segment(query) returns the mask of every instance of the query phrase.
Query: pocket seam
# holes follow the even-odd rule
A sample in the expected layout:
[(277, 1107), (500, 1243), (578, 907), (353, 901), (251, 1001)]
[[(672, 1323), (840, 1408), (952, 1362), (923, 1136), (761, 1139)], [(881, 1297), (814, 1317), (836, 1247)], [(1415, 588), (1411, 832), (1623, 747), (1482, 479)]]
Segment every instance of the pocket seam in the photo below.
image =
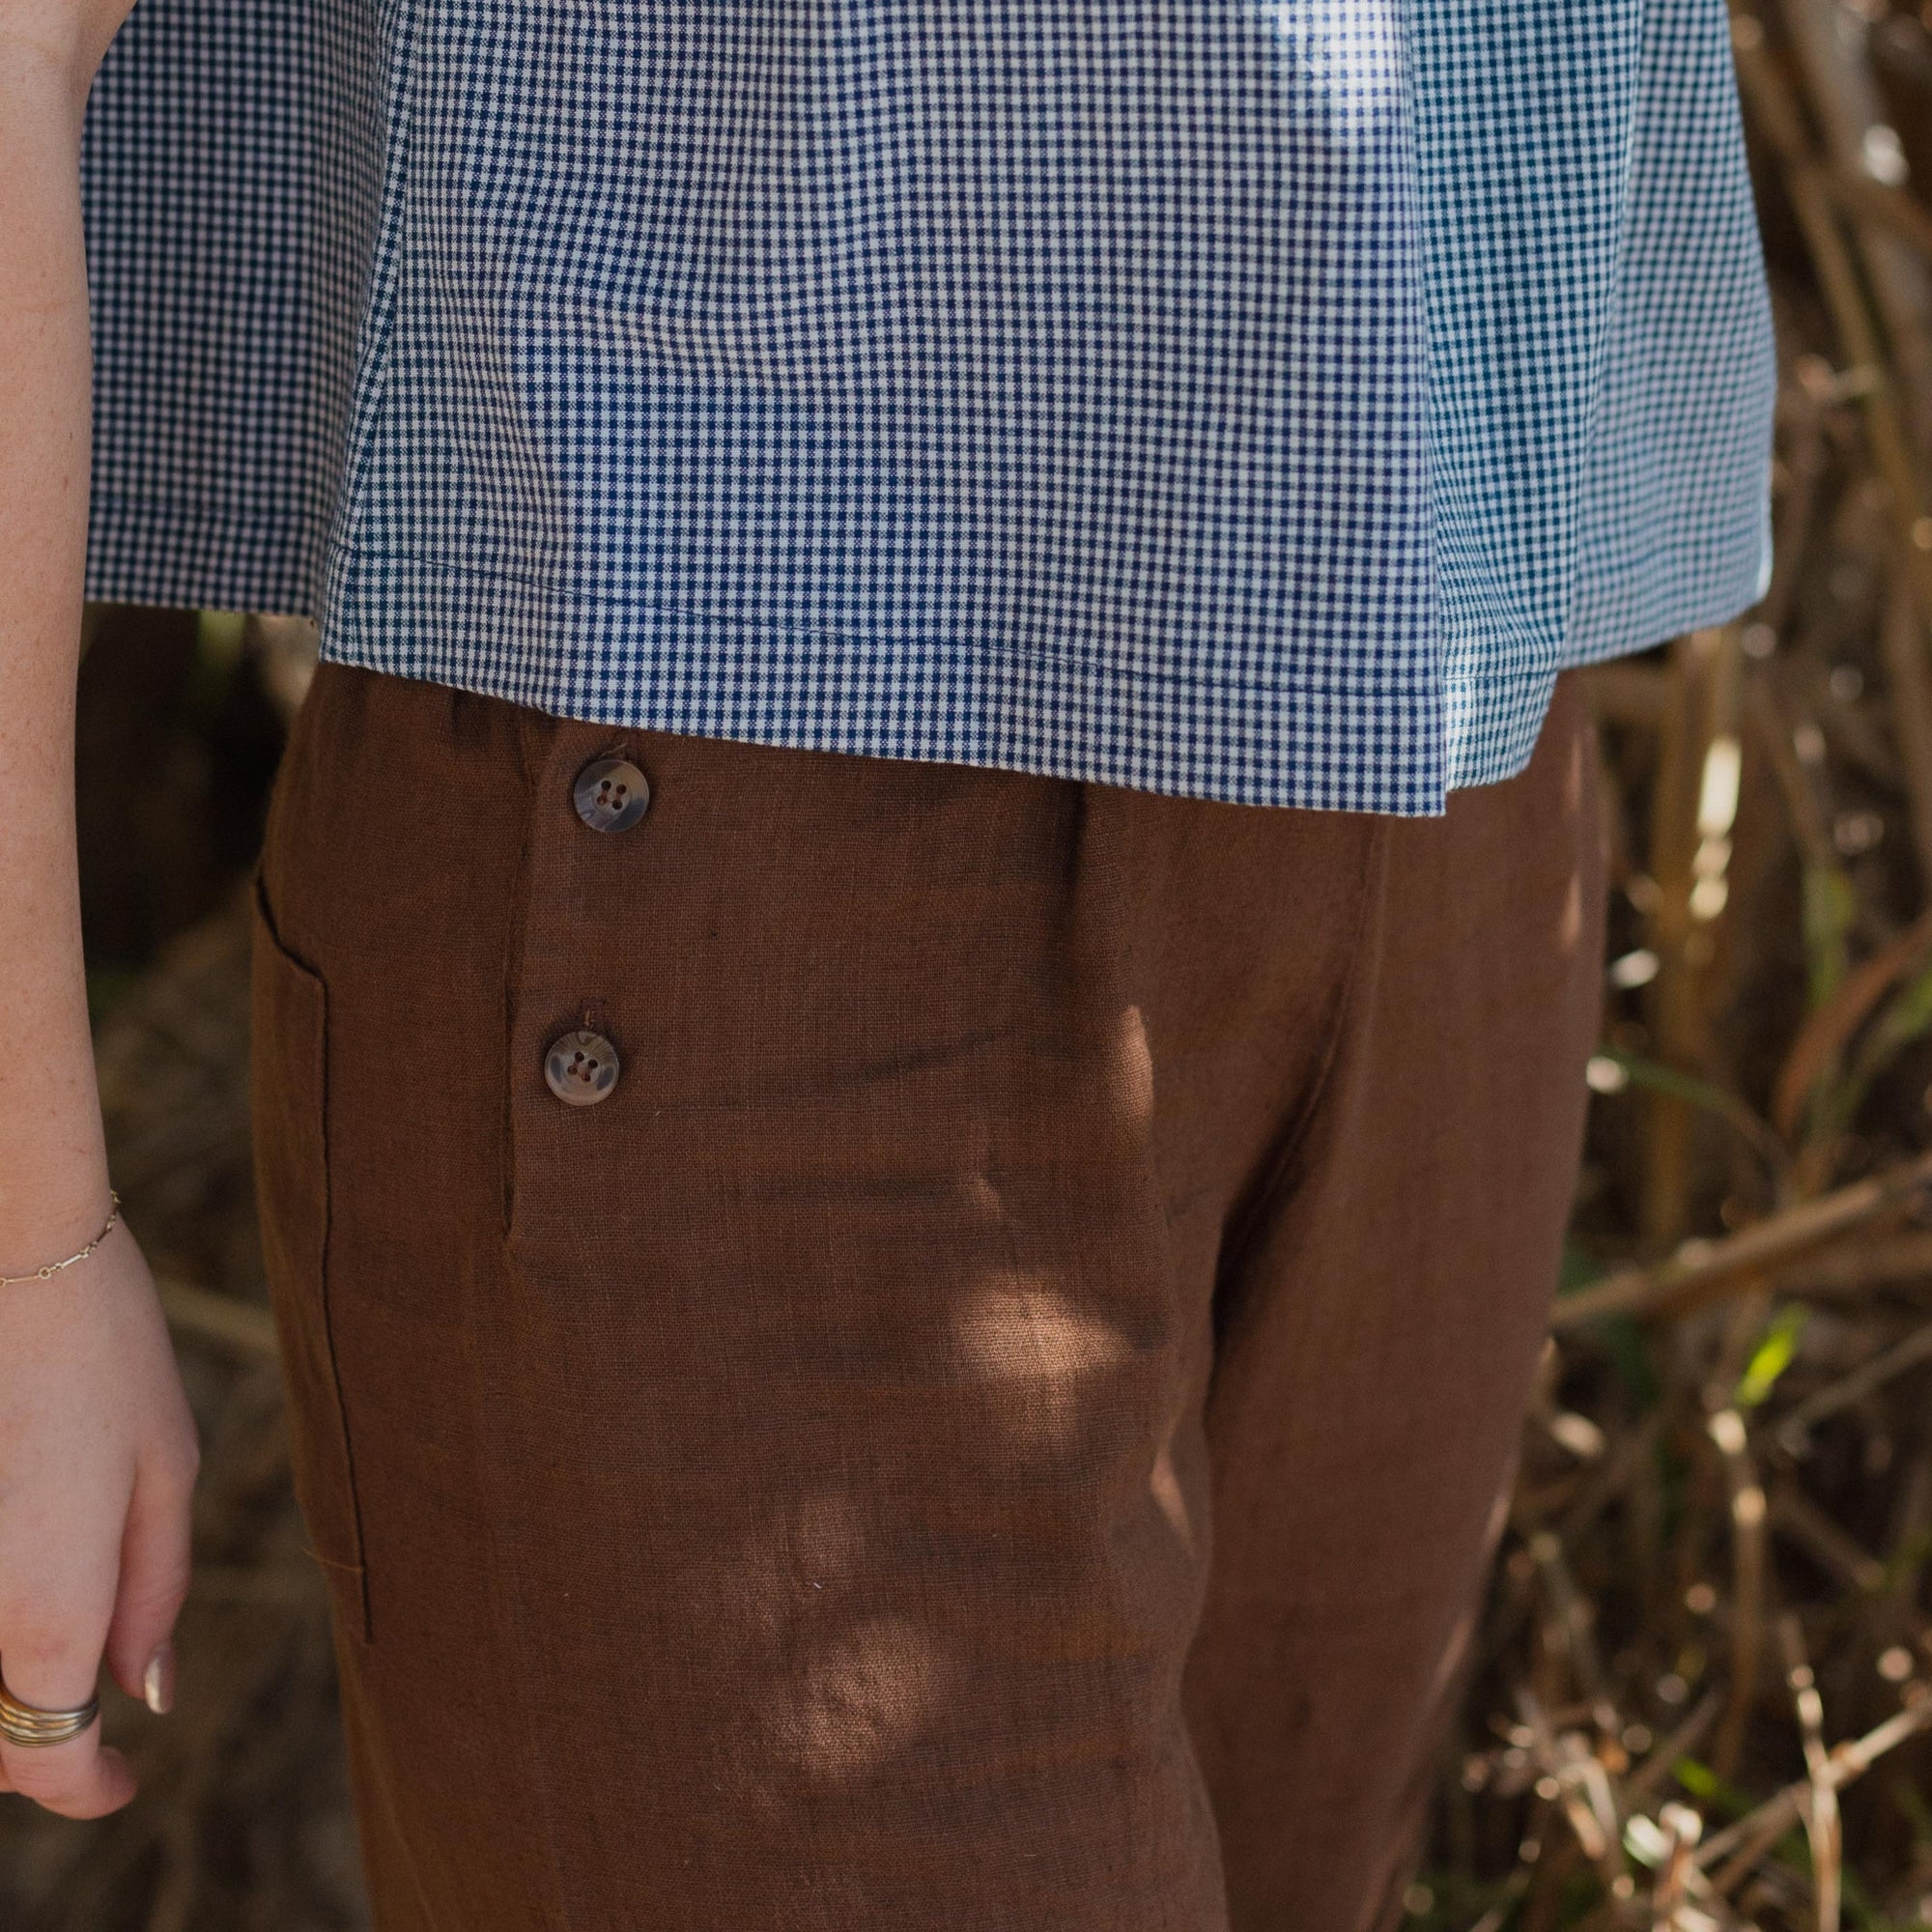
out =
[(329, 1557), (315, 1548), (312, 1534), (303, 1536), (302, 1549), (318, 1564), (338, 1599), (354, 1584), (352, 1614), (347, 1620), (358, 1641), (367, 1646), (373, 1639), (361, 1504), (335, 1337), (335, 1311), (330, 1280), (329, 1258), (333, 1228), (333, 1191), (328, 1153), (328, 1104), (327, 1082), (328, 991), (322, 975), (284, 942), (269, 902), (262, 866), (258, 863), (250, 882), (250, 899), (260, 934), (277, 967), (312, 991), (319, 1016), (313, 1107), (321, 1158), (322, 1212), (313, 1292), (319, 1307), (322, 1363), (341, 1454), (349, 1544), (355, 1555), (352, 1562)]

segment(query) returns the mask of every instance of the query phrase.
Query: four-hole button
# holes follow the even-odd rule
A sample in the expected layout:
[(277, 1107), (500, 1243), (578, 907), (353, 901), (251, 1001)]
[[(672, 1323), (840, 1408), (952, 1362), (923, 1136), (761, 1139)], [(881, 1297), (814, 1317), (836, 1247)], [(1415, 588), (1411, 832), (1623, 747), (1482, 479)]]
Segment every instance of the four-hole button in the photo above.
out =
[(650, 788), (644, 774), (636, 764), (622, 758), (603, 757), (586, 764), (578, 775), (573, 787), (573, 801), (581, 820), (594, 831), (609, 833), (627, 831), (640, 820), (649, 805)]
[(575, 1106), (590, 1106), (607, 1098), (616, 1084), (620, 1065), (616, 1050), (607, 1037), (591, 1030), (571, 1030), (553, 1040), (545, 1059), (545, 1078), (552, 1093), (564, 1103)]

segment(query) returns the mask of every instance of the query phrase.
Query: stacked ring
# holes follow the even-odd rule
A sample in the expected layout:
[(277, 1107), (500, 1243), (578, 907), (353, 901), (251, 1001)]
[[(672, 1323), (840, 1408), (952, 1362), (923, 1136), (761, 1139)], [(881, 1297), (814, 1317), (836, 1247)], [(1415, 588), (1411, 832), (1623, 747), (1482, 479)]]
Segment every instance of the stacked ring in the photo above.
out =
[(81, 1706), (64, 1710), (46, 1710), (20, 1703), (0, 1683), (0, 1739), (20, 1747), (43, 1747), (63, 1744), (83, 1734), (99, 1716), (100, 1705), (98, 1693)]

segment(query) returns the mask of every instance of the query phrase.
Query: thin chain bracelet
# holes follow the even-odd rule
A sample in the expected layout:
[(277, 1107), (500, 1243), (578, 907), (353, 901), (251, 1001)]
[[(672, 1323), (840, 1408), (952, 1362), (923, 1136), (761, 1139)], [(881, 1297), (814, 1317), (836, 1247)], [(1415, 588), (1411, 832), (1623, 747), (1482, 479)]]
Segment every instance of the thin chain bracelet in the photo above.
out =
[(97, 1236), (75, 1253), (62, 1260), (47, 1264), (28, 1273), (14, 1276), (0, 1276), (0, 1287), (48, 1280), (57, 1273), (85, 1260), (97, 1250), (119, 1219), (121, 1207), (119, 1194), (110, 1188), (111, 1211)]

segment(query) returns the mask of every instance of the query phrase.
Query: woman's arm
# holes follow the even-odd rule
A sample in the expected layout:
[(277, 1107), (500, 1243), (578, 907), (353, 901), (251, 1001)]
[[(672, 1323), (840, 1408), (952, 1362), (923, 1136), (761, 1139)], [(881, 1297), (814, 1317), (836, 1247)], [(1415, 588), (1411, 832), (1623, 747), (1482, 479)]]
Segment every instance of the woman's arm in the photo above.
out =
[[(109, 1209), (106, 1170), (86, 1009), (75, 867), (72, 743), (89, 467), (90, 351), (77, 156), (85, 92), (128, 0), (0, 0), (0, 1275), (19, 1275), (76, 1251), (99, 1231)], [(116, 1679), (137, 1696), (172, 1627), (186, 1583), (189, 1495), (197, 1458), (193, 1429), (151, 1281), (132, 1236), (120, 1225), (93, 1257), (59, 1275), (0, 1288), (0, 1678), (15, 1698), (45, 1709), (77, 1706), (93, 1692), (103, 1650)], [(99, 1726), (71, 1744), (28, 1750), (0, 1741), (0, 1783), (75, 1817), (109, 1811), (131, 1795), (132, 1779), (120, 1755), (99, 1748)]]

